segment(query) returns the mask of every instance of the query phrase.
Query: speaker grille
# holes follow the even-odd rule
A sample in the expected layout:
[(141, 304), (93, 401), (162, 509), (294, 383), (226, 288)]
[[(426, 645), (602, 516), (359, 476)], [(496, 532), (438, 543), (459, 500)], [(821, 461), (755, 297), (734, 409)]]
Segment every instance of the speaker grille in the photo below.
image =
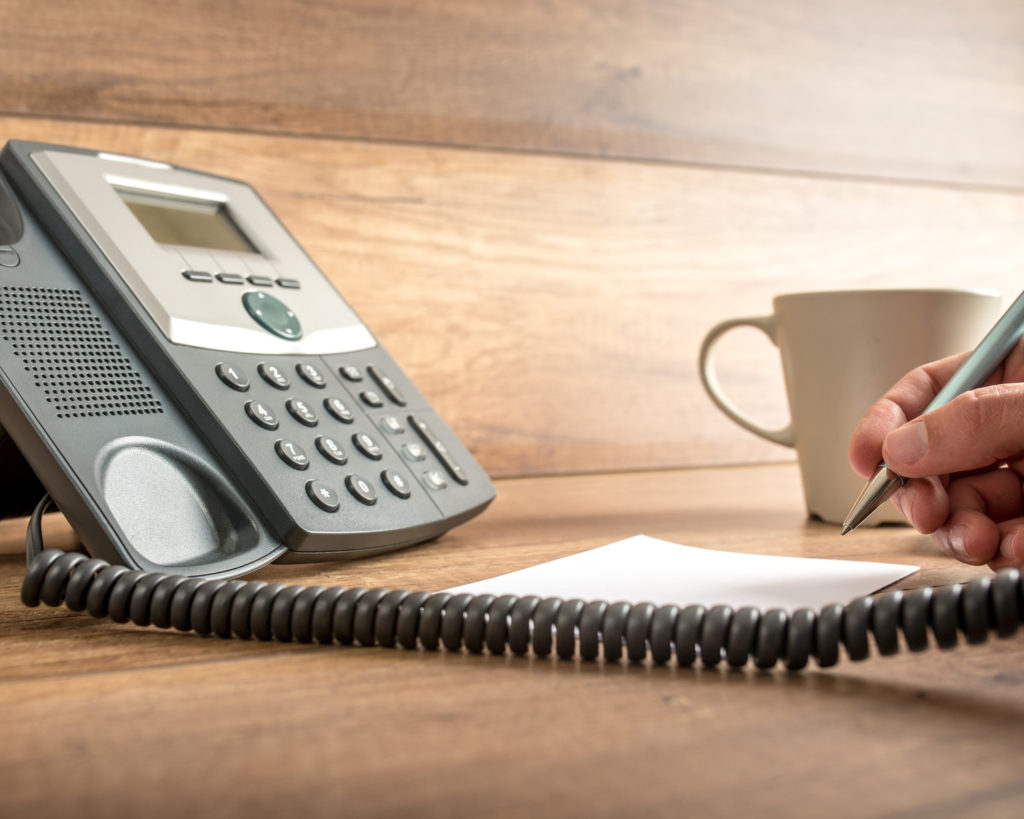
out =
[(154, 414), (163, 412), (162, 405), (79, 291), (70, 289), (41, 288), (0, 286), (0, 333), (61, 418)]

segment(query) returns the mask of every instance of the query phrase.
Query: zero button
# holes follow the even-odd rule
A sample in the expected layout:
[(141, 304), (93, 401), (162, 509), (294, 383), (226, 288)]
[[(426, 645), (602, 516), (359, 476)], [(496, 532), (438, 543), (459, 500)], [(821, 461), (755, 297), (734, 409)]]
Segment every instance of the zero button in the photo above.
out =
[(366, 479), (360, 476), (353, 474), (346, 476), (345, 483), (346, 487), (355, 498), (366, 505), (374, 505), (377, 501), (377, 497), (376, 492)]

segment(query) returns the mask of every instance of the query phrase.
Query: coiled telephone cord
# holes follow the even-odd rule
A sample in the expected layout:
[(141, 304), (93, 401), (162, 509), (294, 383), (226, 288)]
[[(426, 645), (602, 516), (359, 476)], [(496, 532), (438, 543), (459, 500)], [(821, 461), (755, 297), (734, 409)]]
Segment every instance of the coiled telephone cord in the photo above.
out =
[(848, 605), (829, 605), (820, 611), (743, 608), (616, 603), (574, 599), (458, 594), (400, 590), (286, 585), (268, 582), (193, 578), (132, 570), (81, 554), (42, 548), (41, 519), (45, 506), (42, 502), (31, 519), (27, 544), (28, 566), (20, 597), (27, 606), (61, 606), (102, 618), (229, 638), (387, 646), (415, 649), (525, 654), (548, 657), (595, 659), (618, 662), (624, 652), (631, 662), (669, 663), (674, 654), (677, 666), (726, 664), (738, 669), (750, 661), (763, 670), (782, 662), (791, 672), (804, 668), (812, 656), (821, 668), (838, 663), (841, 644), (852, 661), (870, 657), (870, 633), (881, 656), (899, 652), (901, 635), (910, 652), (927, 649), (930, 634), (941, 649), (956, 647), (961, 633), (968, 644), (984, 643), (992, 630), (1001, 638), (1014, 635), (1024, 618), (1024, 587), (1020, 570), (1008, 569), (969, 582), (859, 598)]

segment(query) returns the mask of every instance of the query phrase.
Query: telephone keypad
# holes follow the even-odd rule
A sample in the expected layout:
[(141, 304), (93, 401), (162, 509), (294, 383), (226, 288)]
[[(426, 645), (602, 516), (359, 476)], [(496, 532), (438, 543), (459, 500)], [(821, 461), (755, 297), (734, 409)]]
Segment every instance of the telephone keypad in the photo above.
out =
[[(328, 423), (355, 424), (360, 418), (371, 423), (394, 442), (387, 446), (358, 425), (349, 436), (359, 462), (363, 458), (381, 463), (382, 468), (373, 480), (355, 472), (341, 473), (348, 494), (364, 506), (376, 506), (380, 500), (379, 489), (382, 484), (388, 491), (384, 495), (400, 502), (412, 498), (415, 483), (399, 464), (420, 464), (419, 481), (433, 492), (447, 490), (452, 479), (461, 484), (467, 483), (466, 475), (445, 445), (426, 422), (415, 414), (390, 414), (363, 416), (345, 399), (335, 394), (322, 399)], [(291, 380), (285, 367), (271, 361), (264, 361), (256, 365), (260, 380), (276, 390), (292, 390), (293, 384), (307, 389), (307, 396), (292, 394), (275, 407), (273, 401), (250, 400), (244, 404), (244, 410), (251, 420), (264, 429), (275, 430), (281, 427), (277, 412), (282, 405), (289, 416), (304, 427), (317, 427), (321, 422), (308, 390), (326, 389), (329, 377), (319, 362), (302, 361), (293, 365), (299, 381)], [(272, 444), (279, 461), (298, 471), (310, 470), (315, 461), (328, 470), (350, 464), (350, 453), (340, 440), (326, 433), (309, 440), (320, 455), (311, 460), (299, 438), (282, 437)], [(389, 405), (405, 406), (406, 398), (395, 382), (373, 364), (364, 366), (342, 365), (335, 371), (343, 381), (355, 384), (364, 380), (364, 372), (370, 375), (373, 388), (353, 393), (360, 404), (371, 409), (381, 409)], [(342, 498), (326, 479), (313, 478), (304, 484), (306, 496), (321, 510), (332, 513), (341, 509)], [(252, 387), (242, 367), (223, 361), (215, 369), (220, 380), (234, 391), (247, 391)], [(386, 453), (393, 451), (399, 457), (394, 466), (387, 466)], [(440, 467), (431, 468), (428, 460), (432, 454)]]

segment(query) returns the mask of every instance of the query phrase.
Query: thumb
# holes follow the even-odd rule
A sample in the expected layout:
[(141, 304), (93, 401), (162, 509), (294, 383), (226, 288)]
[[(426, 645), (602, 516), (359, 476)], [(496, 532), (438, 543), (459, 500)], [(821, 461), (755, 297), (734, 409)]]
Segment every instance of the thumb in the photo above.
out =
[(905, 477), (937, 476), (983, 468), (1019, 456), (1024, 450), (1024, 384), (1014, 383), (989, 386), (964, 393), (948, 403), (892, 431), (883, 442), (882, 452), (884, 461), (892, 470)]

